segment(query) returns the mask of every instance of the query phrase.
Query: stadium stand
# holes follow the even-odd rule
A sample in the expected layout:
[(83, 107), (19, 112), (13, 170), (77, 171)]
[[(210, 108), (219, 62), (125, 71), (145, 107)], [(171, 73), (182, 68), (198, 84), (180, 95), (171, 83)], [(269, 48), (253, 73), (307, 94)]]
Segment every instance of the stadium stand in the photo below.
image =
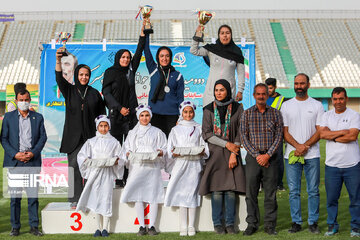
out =
[[(256, 74), (257, 82), (262, 82), (268, 77), (276, 77), (279, 81), (279, 88), (288, 88), (292, 86), (293, 75), (298, 72), (306, 72), (310, 77), (313, 88), (331, 88), (338, 85), (350, 88), (359, 88), (360, 65), (360, 19), (354, 19), (262, 19), (256, 18), (252, 19), (236, 18), (223, 19), (214, 17), (205, 27), (205, 42), (210, 42), (217, 37), (218, 26), (225, 24), (232, 26), (234, 41), (239, 42), (243, 36), (249, 41), (255, 41), (256, 47)], [(69, 41), (92, 42), (100, 42), (104, 37), (109, 42), (136, 42), (138, 38), (140, 29), (142, 23), (133, 19), (101, 20), (82, 20), (63, 21), (51, 20), (23, 21), (4, 23), (0, 23), (0, 90), (5, 90), (6, 84), (10, 84), (25, 80), (29, 83), (39, 83), (39, 59), (41, 52), (37, 50), (40, 42), (48, 42), (55, 37), (56, 33), (63, 31), (69, 32), (74, 35)], [(153, 43), (176, 45), (189, 45), (198, 23), (192, 19), (153, 19), (154, 33), (151, 37)]]

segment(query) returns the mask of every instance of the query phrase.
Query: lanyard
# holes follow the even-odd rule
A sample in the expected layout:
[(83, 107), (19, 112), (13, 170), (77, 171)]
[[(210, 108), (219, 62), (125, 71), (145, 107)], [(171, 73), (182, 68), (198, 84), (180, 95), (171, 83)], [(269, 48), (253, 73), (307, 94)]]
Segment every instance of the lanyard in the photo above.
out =
[(162, 68), (162, 71), (164, 75), (166, 83), (166, 87), (168, 84), (168, 82), (170, 74), (170, 67), (168, 70), (168, 75), (166, 76), (164, 71)]
[[(77, 89), (80, 96), (83, 101), (84, 101), (87, 93), (88, 87), (88, 85), (85, 90), (84, 95), (82, 95), (79, 89)], [(81, 109), (83, 111), (84, 104), (82, 102)]]

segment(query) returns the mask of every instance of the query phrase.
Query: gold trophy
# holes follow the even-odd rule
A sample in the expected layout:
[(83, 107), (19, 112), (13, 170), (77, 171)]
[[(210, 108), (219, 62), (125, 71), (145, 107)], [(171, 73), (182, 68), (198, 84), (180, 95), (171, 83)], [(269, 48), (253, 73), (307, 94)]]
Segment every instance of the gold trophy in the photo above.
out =
[(205, 25), (209, 22), (211, 18), (215, 16), (215, 14), (213, 11), (212, 13), (208, 11), (203, 11), (197, 10), (198, 20), (201, 27), (201, 31), (199, 33), (198, 30), (193, 38), (193, 39), (198, 42), (203, 42), (204, 30), (204, 25)]
[(145, 20), (144, 34), (151, 34), (153, 33), (153, 29), (150, 20), (151, 13), (153, 9), (153, 7), (149, 5), (141, 6), (139, 12), (136, 18), (138, 18), (139, 14), (141, 13), (142, 18)]
[(65, 49), (62, 53), (63, 56), (68, 56), (68, 54), (66, 48), (66, 44), (70, 37), (71, 37), (71, 33), (65, 32), (60, 32), (58, 36), (57, 42), (61, 42), (63, 44), (63, 48)]

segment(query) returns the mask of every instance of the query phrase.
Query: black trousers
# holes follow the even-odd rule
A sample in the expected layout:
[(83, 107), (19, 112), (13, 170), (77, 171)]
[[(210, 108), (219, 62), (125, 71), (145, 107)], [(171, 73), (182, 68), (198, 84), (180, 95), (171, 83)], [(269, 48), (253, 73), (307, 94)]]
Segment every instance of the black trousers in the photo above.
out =
[(278, 179), (277, 186), (279, 187), (283, 187), (283, 183), (284, 169), (284, 163), (283, 148), (283, 144), (282, 141), (277, 151), (278, 167)]
[(81, 140), (78, 146), (77, 146), (73, 152), (67, 154), (68, 156), (68, 166), (73, 168), (72, 172), (69, 168), (68, 171), (68, 180), (69, 184), (68, 199), (69, 202), (78, 202), (79, 199), (83, 190), (84, 185), (82, 176), (81, 175), (77, 161), (77, 156), (82, 147), (84, 143)]
[(151, 124), (156, 127), (161, 129), (166, 135), (167, 138), (171, 130), (176, 124), (177, 121), (179, 117), (178, 115), (162, 115), (153, 113), (153, 116), (151, 120)]
[(275, 227), (277, 218), (277, 204), (276, 195), (277, 189), (278, 167), (277, 154), (275, 153), (270, 159), (270, 166), (266, 168), (259, 165), (254, 157), (253, 157), (248, 153), (246, 157), (246, 194), (247, 216), (246, 220), (248, 225), (258, 229), (260, 220), (260, 214), (258, 204), (258, 196), (261, 179), (263, 183), (263, 188), (265, 196), (264, 203), (264, 227)]

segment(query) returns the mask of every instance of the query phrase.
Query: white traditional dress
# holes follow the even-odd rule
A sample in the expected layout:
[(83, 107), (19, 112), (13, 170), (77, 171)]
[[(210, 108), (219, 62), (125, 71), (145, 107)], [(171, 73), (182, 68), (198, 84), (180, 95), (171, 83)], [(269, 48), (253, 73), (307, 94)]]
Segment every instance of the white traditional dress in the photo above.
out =
[(96, 136), (86, 141), (78, 154), (78, 163), (81, 174), (83, 178), (87, 179), (87, 181), (77, 205), (76, 211), (82, 210), (81, 211), (86, 212), (90, 210), (98, 214), (108, 217), (112, 216), (112, 204), (113, 188), (115, 179), (122, 179), (124, 169), (121, 161), (116, 165), (114, 165), (116, 161), (120, 156), (121, 152), (121, 145), (117, 140), (108, 133), (105, 136), (96, 131)]
[[(161, 173), (161, 169), (165, 167), (166, 157), (166, 143), (167, 145), (166, 135), (159, 129), (150, 125), (150, 122), (146, 127), (138, 123), (133, 130), (130, 130), (122, 148), (121, 158), (124, 160), (126, 165), (129, 169), (129, 175), (120, 200), (121, 203), (134, 202), (161, 203), (163, 203), (164, 197), (164, 188)], [(162, 150), (164, 154), (164, 157), (158, 157), (158, 150)], [(125, 154), (130, 153), (128, 157)]]
[[(202, 133), (201, 126), (193, 120), (188, 121), (180, 119), (177, 126), (173, 127), (169, 135), (167, 148), (168, 156), (168, 165), (167, 169), (171, 176), (170, 180), (167, 187), (166, 194), (164, 202), (165, 206), (175, 206), (193, 208), (200, 206), (199, 184), (201, 176), (202, 167), (204, 159), (208, 158), (209, 154), (209, 149), (202, 137)], [(171, 154), (176, 153), (182, 155), (179, 157), (173, 158)], [(205, 154), (201, 156), (199, 155), (203, 150)]]

